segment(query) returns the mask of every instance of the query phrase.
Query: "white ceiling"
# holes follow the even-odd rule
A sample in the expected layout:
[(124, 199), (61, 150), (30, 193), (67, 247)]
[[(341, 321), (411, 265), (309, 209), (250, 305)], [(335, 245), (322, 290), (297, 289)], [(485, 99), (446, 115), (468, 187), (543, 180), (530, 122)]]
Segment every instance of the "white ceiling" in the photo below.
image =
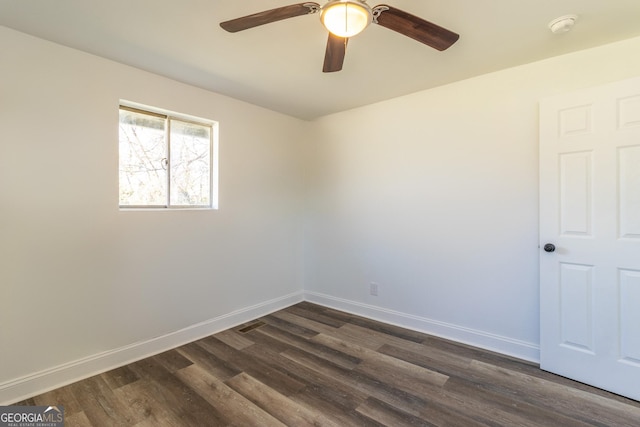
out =
[[(349, 42), (343, 72), (321, 73), (327, 35), (317, 15), (301, 16), (233, 34), (219, 28), (219, 22), (297, 2), (290, 0), (0, 0), (0, 24), (30, 34), (294, 116), (309, 119), (391, 98), (497, 70), (640, 35), (640, 0), (388, 0), (389, 4), (461, 34), (460, 40), (448, 50), (440, 52), (375, 24)], [(580, 19), (572, 32), (553, 35), (546, 26), (552, 19), (565, 14), (576, 14)], [(380, 3), (369, 0), (372, 7)]]

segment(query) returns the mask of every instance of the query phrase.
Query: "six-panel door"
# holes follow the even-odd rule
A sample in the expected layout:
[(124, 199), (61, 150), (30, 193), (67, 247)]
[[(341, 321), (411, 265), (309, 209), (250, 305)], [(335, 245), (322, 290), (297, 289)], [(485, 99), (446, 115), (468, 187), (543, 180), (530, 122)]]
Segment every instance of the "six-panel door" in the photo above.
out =
[[(540, 264), (541, 366), (546, 370), (640, 400), (640, 79), (632, 79), (543, 100), (540, 105)], [(547, 242), (556, 245), (554, 253), (541, 250)]]

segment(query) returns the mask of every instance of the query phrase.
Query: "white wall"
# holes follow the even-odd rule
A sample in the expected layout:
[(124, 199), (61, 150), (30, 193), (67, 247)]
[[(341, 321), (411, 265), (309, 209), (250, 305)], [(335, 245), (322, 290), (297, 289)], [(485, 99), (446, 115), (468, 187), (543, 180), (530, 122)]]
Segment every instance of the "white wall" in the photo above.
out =
[[(538, 358), (538, 99), (557, 93), (640, 75), (640, 39), (635, 39), (483, 76), (323, 118), (316, 123), (316, 142), (311, 156), (306, 276), (306, 292), (311, 300), (534, 360)], [(369, 296), (369, 282), (379, 283), (379, 296)]]
[[(72, 364), (160, 337), (258, 305), (266, 311), (302, 299), (301, 219), (302, 211), (302, 156), (308, 123), (0, 27), (0, 266), (0, 402), (16, 398), (21, 383), (48, 374), (52, 379), (24, 388), (43, 387), (84, 371), (61, 375), (67, 363)], [(219, 211), (141, 212), (120, 212), (118, 208), (118, 100), (123, 99), (220, 121)]]
[[(299, 300), (304, 290), (307, 299), (536, 360), (538, 320), (537, 102), (541, 97), (640, 74), (640, 38), (484, 76), (306, 123), (190, 86), (37, 39), (0, 27), (0, 366), (0, 405), (141, 355)], [(117, 110), (119, 98), (220, 121), (220, 211), (174, 212), (119, 212), (117, 205)], [(379, 297), (368, 296), (368, 283), (379, 282)]]

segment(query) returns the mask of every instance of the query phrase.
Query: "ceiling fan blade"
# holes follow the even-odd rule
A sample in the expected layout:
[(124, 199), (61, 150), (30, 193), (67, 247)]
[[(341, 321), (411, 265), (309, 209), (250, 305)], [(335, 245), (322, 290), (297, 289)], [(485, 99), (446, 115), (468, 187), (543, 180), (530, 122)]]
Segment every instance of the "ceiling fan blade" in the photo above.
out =
[(397, 32), (441, 51), (445, 50), (455, 43), (459, 39), (459, 35), (451, 31), (413, 15), (393, 7), (386, 5), (378, 5), (372, 10), (380, 10), (377, 20), (377, 24)]
[(313, 2), (305, 2), (282, 7), (269, 10), (238, 18), (220, 23), (220, 26), (228, 32), (236, 32), (252, 28), (258, 26), (286, 19), (309, 14), (317, 13), (320, 9), (320, 4)]
[(323, 68), (323, 72), (327, 73), (332, 72), (336, 72), (342, 70), (344, 60), (346, 52), (346, 46), (349, 38), (343, 38), (329, 33), (326, 49)]

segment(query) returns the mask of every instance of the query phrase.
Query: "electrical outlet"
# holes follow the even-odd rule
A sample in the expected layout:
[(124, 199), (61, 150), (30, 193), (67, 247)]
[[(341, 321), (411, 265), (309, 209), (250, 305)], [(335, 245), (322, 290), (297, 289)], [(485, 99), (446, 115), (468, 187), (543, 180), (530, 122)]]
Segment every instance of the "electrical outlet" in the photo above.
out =
[(378, 296), (378, 283), (372, 282), (370, 284), (370, 295), (374, 296)]

